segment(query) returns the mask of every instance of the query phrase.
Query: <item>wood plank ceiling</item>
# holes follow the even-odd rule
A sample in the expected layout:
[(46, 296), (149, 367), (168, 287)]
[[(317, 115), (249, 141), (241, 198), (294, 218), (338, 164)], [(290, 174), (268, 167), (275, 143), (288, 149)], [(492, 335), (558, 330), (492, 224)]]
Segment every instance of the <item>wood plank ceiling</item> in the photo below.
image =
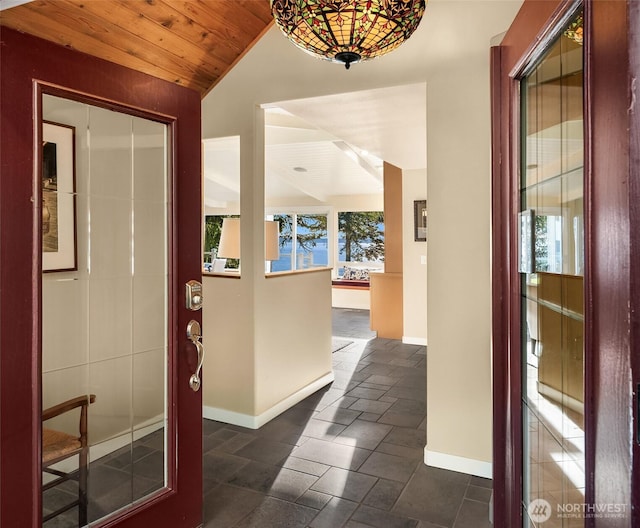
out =
[(204, 96), (264, 33), (272, 23), (269, 0), (37, 0), (0, 12), (0, 24), (127, 67), (194, 89)]

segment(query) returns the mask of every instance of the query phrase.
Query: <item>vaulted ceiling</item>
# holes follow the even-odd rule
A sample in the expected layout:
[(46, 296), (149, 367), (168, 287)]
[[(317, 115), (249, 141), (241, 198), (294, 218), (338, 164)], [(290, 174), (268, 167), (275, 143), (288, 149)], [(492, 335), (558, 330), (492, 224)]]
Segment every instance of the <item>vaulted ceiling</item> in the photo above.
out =
[[(0, 0), (0, 24), (56, 43), (196, 90), (204, 97), (273, 26), (269, 0)], [(291, 115), (288, 121), (273, 109), (269, 112), (268, 137), (267, 195), (273, 199), (294, 197), (325, 201), (329, 195), (381, 193), (381, 160), (372, 161), (354, 145), (370, 144), (371, 153), (379, 151), (381, 133), (392, 140), (382, 142), (388, 151), (400, 150), (398, 156), (386, 154), (387, 161), (410, 167), (424, 167), (424, 149), (413, 146), (425, 142), (425, 86), (416, 85), (399, 89), (381, 90), (280, 104), (280, 110)], [(239, 201), (239, 147), (233, 139), (205, 142), (204, 155), (206, 205), (222, 207)], [(347, 130), (341, 118), (348, 110), (351, 116)], [(399, 134), (394, 122), (402, 122), (403, 134)], [(301, 53), (293, 45), (287, 51), (294, 54)], [(365, 124), (359, 116), (370, 116)]]
[[(426, 168), (426, 75), (420, 71), (437, 70), (440, 64), (457, 64), (468, 57), (481, 57), (489, 43), (484, 26), (492, 19), (485, 13), (487, 4), (515, 14), (522, 0), (492, 2), (429, 0), (425, 18), (407, 44), (394, 55), (389, 75), (391, 84), (400, 71), (414, 72), (408, 85), (369, 90), (363, 81), (366, 70), (378, 68), (374, 61), (349, 70), (356, 84), (345, 93), (292, 101), (279, 101), (267, 119), (269, 160), (267, 164), (267, 196), (282, 199), (286, 197), (323, 201), (329, 195), (380, 192), (380, 169), (365, 157), (363, 151), (405, 169)], [(0, 0), (0, 25), (10, 27), (196, 90), (204, 97), (234, 66), (238, 65), (242, 82), (254, 83), (265, 78), (264, 68), (301, 63), (293, 70), (302, 72), (307, 67), (321, 66), (286, 40), (273, 24), (268, 0)], [(239, 147), (234, 140), (209, 141), (205, 136), (203, 171), (209, 188), (207, 200), (210, 207), (220, 207), (239, 200)]]
[(204, 96), (251, 47), (272, 24), (269, 0), (36, 0), (25, 3), (21, 0), (1, 0), (0, 24), (151, 75), (196, 90)]

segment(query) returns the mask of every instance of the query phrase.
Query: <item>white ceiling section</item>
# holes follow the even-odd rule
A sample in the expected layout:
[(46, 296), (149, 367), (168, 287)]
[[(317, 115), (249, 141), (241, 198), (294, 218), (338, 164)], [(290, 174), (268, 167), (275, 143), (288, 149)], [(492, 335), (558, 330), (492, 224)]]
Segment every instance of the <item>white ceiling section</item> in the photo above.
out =
[(426, 82), (408, 85), (354, 92), (278, 103), (279, 107), (350, 144), (366, 150), (377, 157), (403, 169), (420, 169), (426, 167)]
[(369, 157), (359, 149), (352, 147), (331, 133), (320, 129), (314, 122), (299, 117), (277, 105), (266, 109), (266, 129), (265, 133), (266, 151), (266, 170), (265, 193), (269, 199), (280, 199), (303, 195), (310, 197), (320, 202), (328, 202), (331, 196), (339, 195), (369, 194), (382, 192), (382, 161)]
[[(265, 193), (268, 200), (284, 200), (293, 201), (304, 198), (306, 204), (310, 198), (320, 203), (330, 202), (332, 196), (345, 196), (365, 194), (378, 194), (382, 192), (382, 160), (343, 137), (332, 133), (314, 122), (317, 109), (309, 114), (310, 119), (302, 119), (283, 108), (290, 104), (294, 107), (316, 104), (316, 100), (304, 100), (272, 105), (265, 109), (265, 139), (266, 143), (265, 164)], [(205, 212), (220, 213), (225, 209), (235, 214), (239, 211), (240, 171), (239, 137), (204, 140)], [(349, 131), (347, 126), (337, 127), (325, 114), (341, 116), (354, 125), (350, 137), (357, 140), (358, 136), (368, 139), (360, 143), (369, 146), (371, 139), (378, 136), (374, 129), (384, 130), (386, 116), (392, 115), (388, 108), (389, 102), (382, 104), (373, 97), (366, 95), (370, 112), (365, 125), (364, 119), (357, 117), (358, 112), (365, 110), (362, 105), (353, 108), (351, 116), (342, 108), (334, 106), (330, 98), (319, 98), (317, 104), (321, 109), (322, 124), (336, 130)], [(355, 98), (354, 94), (349, 94), (348, 98)]]

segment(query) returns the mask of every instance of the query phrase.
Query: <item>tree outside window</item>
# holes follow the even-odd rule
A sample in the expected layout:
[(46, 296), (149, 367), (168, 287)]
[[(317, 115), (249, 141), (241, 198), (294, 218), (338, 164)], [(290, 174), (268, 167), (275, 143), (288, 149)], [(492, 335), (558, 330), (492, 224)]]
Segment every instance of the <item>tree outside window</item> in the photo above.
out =
[[(306, 269), (318, 266), (328, 266), (327, 214), (277, 214), (272, 218), (280, 223), (280, 260), (272, 263), (272, 271), (283, 271), (295, 269)], [(293, 243), (294, 235), (296, 240), (295, 249)]]
[(374, 212), (338, 212), (339, 248), (339, 260), (350, 262), (384, 261), (384, 213), (380, 211)]

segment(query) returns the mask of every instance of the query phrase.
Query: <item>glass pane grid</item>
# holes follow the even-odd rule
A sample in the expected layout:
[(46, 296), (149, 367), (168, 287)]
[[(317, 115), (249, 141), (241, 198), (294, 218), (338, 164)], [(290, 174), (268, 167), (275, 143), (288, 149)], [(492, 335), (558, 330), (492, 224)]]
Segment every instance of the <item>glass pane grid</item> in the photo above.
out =
[(521, 214), (521, 314), (523, 402), (523, 510), (524, 526), (565, 527), (584, 526), (584, 515), (575, 509), (584, 503), (585, 474), (584, 459), (584, 428), (583, 299), (584, 249), (583, 192), (582, 47), (562, 35), (547, 51), (538, 64), (521, 83), (522, 132), (521, 149), (521, 211), (529, 211), (526, 215)]
[[(87, 435), (88, 454), (87, 521), (81, 522), (77, 506), (44, 525), (76, 526), (95, 523), (166, 485), (165, 453), (168, 334), (168, 201), (167, 127), (163, 124), (69, 100), (45, 95), (43, 99), (43, 116), (62, 130), (73, 129), (75, 136), (75, 168), (72, 179), (62, 180), (59, 190), (53, 172), (43, 179), (43, 188), (55, 191), (43, 212), (43, 230), (54, 234), (50, 253), (60, 248), (66, 233), (56, 229), (64, 219), (58, 209), (70, 209), (78, 268), (43, 274), (43, 404), (45, 408), (82, 395), (95, 394), (95, 401), (88, 406)], [(78, 484), (68, 482), (43, 493), (43, 511), (45, 515), (78, 497)], [(79, 409), (48, 421), (44, 426), (78, 437)], [(76, 470), (80, 467), (77, 455), (56, 465), (61, 471)], [(44, 474), (44, 483), (52, 478)]]

